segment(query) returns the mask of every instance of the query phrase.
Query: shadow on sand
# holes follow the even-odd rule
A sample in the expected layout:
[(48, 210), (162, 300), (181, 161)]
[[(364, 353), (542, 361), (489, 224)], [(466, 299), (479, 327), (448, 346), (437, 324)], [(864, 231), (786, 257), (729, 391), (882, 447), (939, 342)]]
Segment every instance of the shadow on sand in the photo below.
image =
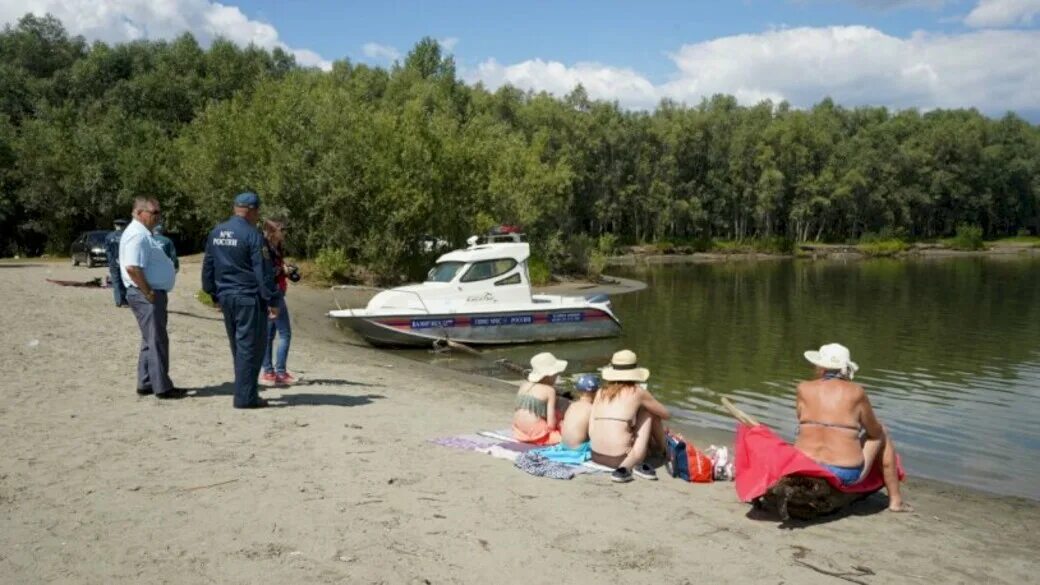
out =
[[(369, 404), (376, 400), (385, 399), (385, 395), (375, 394), (354, 395), (340, 394), (296, 393), (283, 393), (279, 398), (269, 398), (271, 407), (318, 406), (330, 406), (351, 407)], [(201, 398), (222, 396), (229, 397), (234, 394), (234, 383), (227, 382), (217, 386), (213, 386), (185, 389), (190, 397)], [(291, 391), (293, 387), (319, 384), (334, 385), (371, 386), (370, 384), (342, 380), (326, 379), (299, 382), (292, 387), (279, 388), (283, 391)], [(261, 386), (261, 397), (263, 397), (265, 388)]]
[(168, 313), (173, 314), (205, 320), (216, 321), (223, 321), (223, 318), (219, 317), (213, 317), (201, 315), (185, 311), (175, 310), (168, 310)]
[(782, 520), (779, 514), (775, 509), (767, 508), (752, 507), (745, 516), (749, 519), (757, 521), (779, 522), (778, 528), (790, 530), (802, 529), (825, 524), (853, 516), (868, 516), (880, 513), (886, 510), (888, 506), (886, 495), (876, 493), (872, 495), (848, 505), (833, 513), (810, 520), (800, 520), (792, 518), (786, 521)]

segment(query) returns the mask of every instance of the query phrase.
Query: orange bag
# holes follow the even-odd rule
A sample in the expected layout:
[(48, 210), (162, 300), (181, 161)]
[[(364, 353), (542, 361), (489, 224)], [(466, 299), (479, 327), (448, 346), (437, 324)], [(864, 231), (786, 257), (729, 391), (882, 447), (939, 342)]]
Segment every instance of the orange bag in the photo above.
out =
[(709, 457), (697, 450), (691, 442), (687, 442), (682, 435), (669, 430), (666, 431), (667, 447), (671, 471), (671, 475), (690, 482), (707, 483), (713, 482), (713, 463)]

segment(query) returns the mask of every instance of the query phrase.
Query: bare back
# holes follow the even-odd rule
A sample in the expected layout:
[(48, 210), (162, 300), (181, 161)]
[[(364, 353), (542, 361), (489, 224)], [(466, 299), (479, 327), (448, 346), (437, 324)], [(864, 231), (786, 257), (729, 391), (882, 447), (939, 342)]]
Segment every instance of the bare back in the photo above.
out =
[(865, 429), (869, 438), (880, 434), (880, 426), (875, 419), (865, 392), (860, 385), (841, 379), (820, 380), (804, 382), (798, 386), (796, 404), (799, 429), (795, 446), (816, 461), (841, 466), (855, 467), (863, 464), (863, 448), (860, 438), (860, 429)]
[(635, 421), (641, 408), (645, 408), (651, 414), (664, 420), (670, 417), (668, 410), (655, 399), (646, 389), (633, 385), (625, 386), (614, 398), (608, 399), (606, 391), (600, 390), (593, 404), (589, 426), (589, 431), (592, 450), (603, 455), (615, 456), (627, 453), (633, 443)]
[(589, 426), (592, 409), (592, 402), (585, 400), (578, 400), (571, 403), (567, 409), (563, 422), (560, 426), (562, 443), (574, 450), (589, 439)]

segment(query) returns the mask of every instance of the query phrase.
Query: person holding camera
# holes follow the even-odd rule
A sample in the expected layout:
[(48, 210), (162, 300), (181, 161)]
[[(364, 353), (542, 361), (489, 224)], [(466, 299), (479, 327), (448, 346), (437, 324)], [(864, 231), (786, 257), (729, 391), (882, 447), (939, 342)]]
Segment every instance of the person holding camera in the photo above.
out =
[[(291, 340), (291, 325), (285, 297), (288, 281), (298, 282), (300, 278), (298, 267), (292, 264), (286, 265), (284, 258), (284, 248), (285, 226), (282, 221), (268, 219), (264, 221), (263, 230), (277, 287), (282, 293), (276, 304), (279, 310), (277, 318), (269, 321), (267, 327), (267, 342), (262, 367), (260, 382), (265, 385), (289, 385), (296, 381), (295, 377), (285, 369)], [(273, 347), (276, 337), (280, 339), (276, 354)]]

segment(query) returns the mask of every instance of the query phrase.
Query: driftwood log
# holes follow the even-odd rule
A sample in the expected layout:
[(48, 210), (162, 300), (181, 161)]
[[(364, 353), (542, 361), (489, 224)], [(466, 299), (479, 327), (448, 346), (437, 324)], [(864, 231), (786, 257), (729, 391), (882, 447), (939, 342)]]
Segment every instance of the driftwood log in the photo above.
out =
[[(770, 487), (766, 494), (756, 499), (753, 504), (756, 508), (776, 512), (784, 522), (793, 519), (800, 520), (813, 520), (836, 512), (870, 495), (862, 493), (847, 493), (834, 489), (825, 479), (801, 476), (786, 476)], [(743, 425), (754, 426), (760, 424), (754, 418), (740, 410), (725, 397), (722, 397), (722, 406)]]

